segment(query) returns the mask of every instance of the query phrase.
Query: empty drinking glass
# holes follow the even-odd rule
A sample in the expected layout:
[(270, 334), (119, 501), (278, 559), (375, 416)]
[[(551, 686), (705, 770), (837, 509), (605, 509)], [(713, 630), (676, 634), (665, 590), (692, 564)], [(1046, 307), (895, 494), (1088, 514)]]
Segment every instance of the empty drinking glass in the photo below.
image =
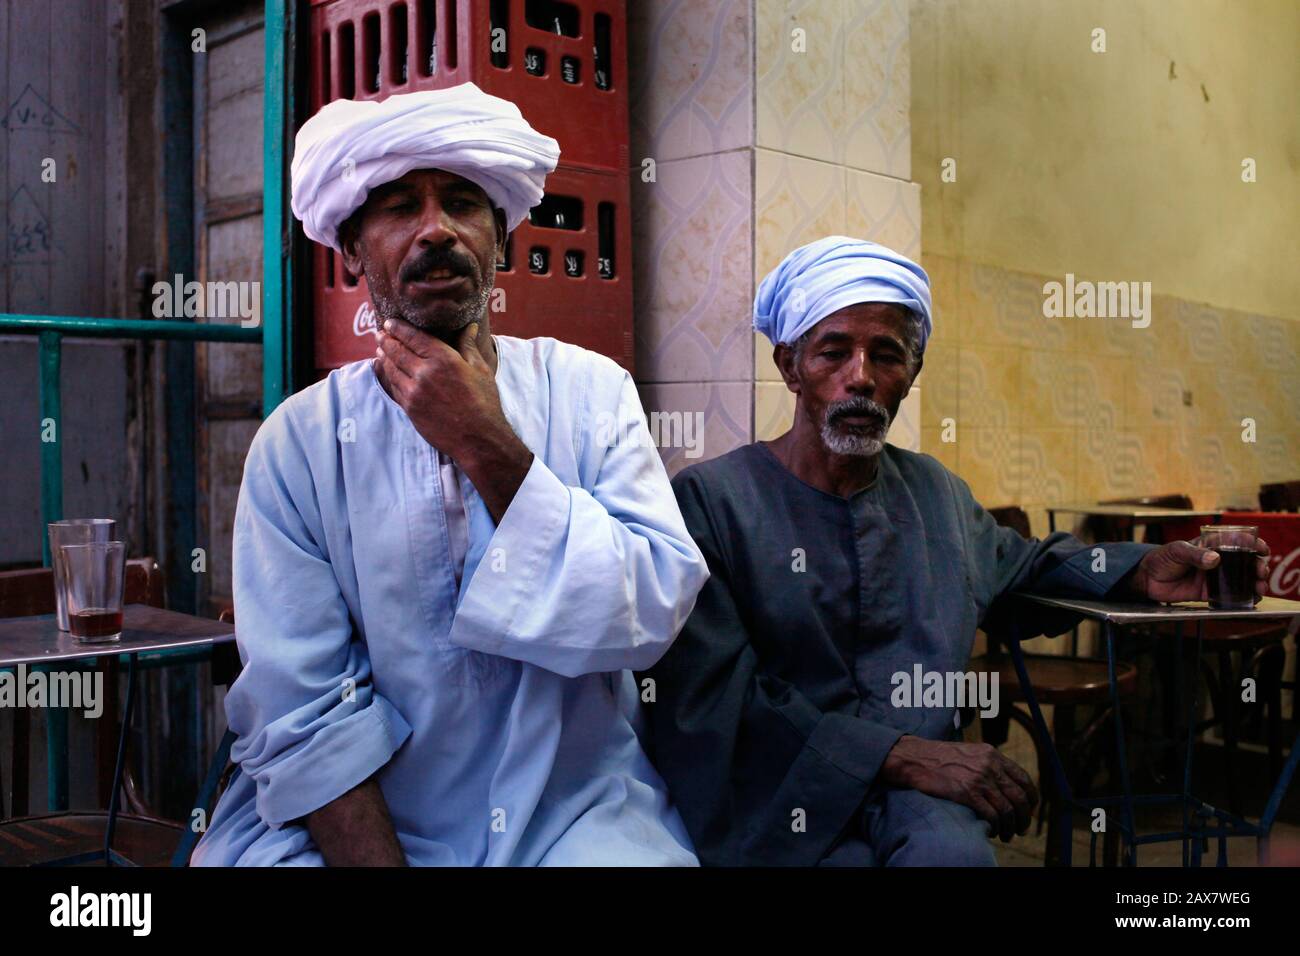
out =
[(61, 631), (69, 631), (69, 623), (66, 599), (66, 570), (63, 566), (62, 546), (97, 542), (110, 542), (115, 536), (115, 520), (99, 518), (79, 519), (68, 519), (50, 523), (48, 529), (55, 589), (58, 626)]

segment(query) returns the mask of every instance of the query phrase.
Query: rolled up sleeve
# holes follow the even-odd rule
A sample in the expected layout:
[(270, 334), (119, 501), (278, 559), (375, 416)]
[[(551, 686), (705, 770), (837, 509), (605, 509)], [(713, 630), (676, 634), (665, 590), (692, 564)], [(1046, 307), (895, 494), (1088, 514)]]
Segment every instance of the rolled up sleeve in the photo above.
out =
[(237, 638), (243, 669), (225, 699), (229, 726), (238, 735), (231, 757), (256, 784), (258, 816), (275, 828), (315, 811), (367, 779), (388, 762), (412, 731), (403, 717), (373, 686), (368, 651), (354, 628), (324, 545), (325, 535), (308, 459), (294, 429), (288, 404), (265, 421), (249, 450), (236, 512), (233, 574)]
[(685, 528), (665, 470), (648, 432), (632, 378), (624, 373), (620, 386), (602, 407), (633, 425), (608, 446), (587, 448), (596, 464), (594, 480), (581, 487), (565, 483), (537, 456), (490, 541), (457, 610), (450, 640), (459, 646), (535, 664), (565, 676), (650, 667), (662, 656), (684, 623), (709, 573), (702, 556)]

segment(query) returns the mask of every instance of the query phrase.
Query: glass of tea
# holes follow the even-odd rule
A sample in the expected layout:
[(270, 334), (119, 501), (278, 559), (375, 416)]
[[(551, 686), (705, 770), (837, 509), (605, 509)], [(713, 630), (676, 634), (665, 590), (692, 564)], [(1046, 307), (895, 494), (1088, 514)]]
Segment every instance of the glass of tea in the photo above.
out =
[(120, 639), (123, 625), (125, 546), (120, 540), (63, 546), (62, 550), (67, 577), (67, 598), (70, 633), (79, 641), (89, 643), (108, 642)]
[(1257, 579), (1256, 569), (1258, 526), (1208, 525), (1201, 528), (1200, 546), (1215, 551), (1221, 558), (1217, 566), (1205, 572), (1210, 607), (1217, 609), (1252, 609), (1257, 601), (1256, 583)]
[(54, 576), (57, 618), (59, 630), (67, 632), (69, 628), (66, 600), (67, 578), (63, 560), (62, 547), (68, 545), (112, 541), (115, 536), (115, 521), (111, 519), (95, 518), (67, 519), (50, 523), (48, 529), (52, 569)]

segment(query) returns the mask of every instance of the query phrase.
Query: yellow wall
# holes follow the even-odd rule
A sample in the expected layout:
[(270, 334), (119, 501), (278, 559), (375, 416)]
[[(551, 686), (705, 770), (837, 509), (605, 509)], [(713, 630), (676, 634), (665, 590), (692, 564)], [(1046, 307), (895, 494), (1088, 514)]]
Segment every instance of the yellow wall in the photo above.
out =
[[(913, 176), (923, 184), (924, 251), (1033, 273), (1145, 278), (1161, 294), (1251, 312), (1295, 318), (1300, 297), (1300, 107), (1300, 4), (1292, 0), (999, 0), (914, 0), (911, 10)], [(939, 161), (947, 155), (958, 159), (958, 183), (939, 183)], [(1107, 53), (1090, 52), (1092, 28), (1106, 29)], [(1242, 158), (1257, 160), (1258, 182), (1241, 182)]]
[[(1300, 112), (1294, 104), (1300, 85), (1300, 5), (1290, 0), (1101, 0), (1081, 4), (1043, 0), (911, 0), (912, 178), (922, 185), (922, 258), (934, 281), (938, 320), (923, 375), (922, 446), (964, 476), (987, 506), (1018, 503), (1030, 509), (1036, 534), (1046, 532), (1042, 506), (1061, 501), (1171, 492), (1188, 492), (1198, 505), (1253, 505), (1259, 482), (1300, 478), (1300, 228)], [(1043, 318), (1043, 284), (1068, 274), (1095, 281), (1150, 281), (1155, 298), (1151, 327), (1138, 330), (1122, 319)], [(1256, 159), (1258, 182), (1242, 183), (1242, 158)], [(957, 182), (940, 181), (943, 158), (956, 159)], [(1091, 52), (1092, 29), (1106, 29), (1106, 53)], [(1257, 443), (1241, 441), (1245, 416), (1256, 420)], [(941, 441), (944, 422), (956, 425), (956, 442)]]

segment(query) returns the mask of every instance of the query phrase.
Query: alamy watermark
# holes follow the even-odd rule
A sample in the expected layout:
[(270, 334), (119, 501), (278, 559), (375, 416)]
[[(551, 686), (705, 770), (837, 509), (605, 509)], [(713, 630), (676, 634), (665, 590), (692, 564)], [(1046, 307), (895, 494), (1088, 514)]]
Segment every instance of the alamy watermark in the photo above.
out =
[(254, 328), (260, 326), (260, 282), (254, 281), (202, 282), (195, 281), (185, 282), (182, 274), (176, 274), (171, 282), (165, 281), (155, 282), (151, 290), (154, 297), (152, 312), (155, 318), (165, 319), (192, 318), (238, 318), (243, 328)]
[(643, 445), (660, 448), (684, 448), (684, 458), (693, 459), (702, 455), (704, 412), (653, 411), (644, 418), (629, 412), (626, 407), (620, 407), (617, 414), (604, 411), (596, 415), (596, 444), (609, 448), (618, 445)]
[(1064, 283), (1049, 281), (1043, 285), (1043, 315), (1047, 318), (1128, 318), (1134, 328), (1147, 328), (1151, 322), (1151, 282), (1106, 282), (1076, 281), (1073, 273), (1067, 273)]
[(47, 707), (80, 709), (87, 719), (97, 719), (103, 712), (103, 671), (70, 671), (48, 672), (39, 669), (28, 672), (26, 665), (18, 664), (14, 671), (0, 672), (0, 708), (42, 708)]
[(922, 664), (916, 663), (911, 672), (900, 671), (893, 674), (890, 681), (894, 688), (889, 699), (895, 708), (978, 708), (980, 717), (995, 718), (999, 711), (999, 672), (924, 671)]

